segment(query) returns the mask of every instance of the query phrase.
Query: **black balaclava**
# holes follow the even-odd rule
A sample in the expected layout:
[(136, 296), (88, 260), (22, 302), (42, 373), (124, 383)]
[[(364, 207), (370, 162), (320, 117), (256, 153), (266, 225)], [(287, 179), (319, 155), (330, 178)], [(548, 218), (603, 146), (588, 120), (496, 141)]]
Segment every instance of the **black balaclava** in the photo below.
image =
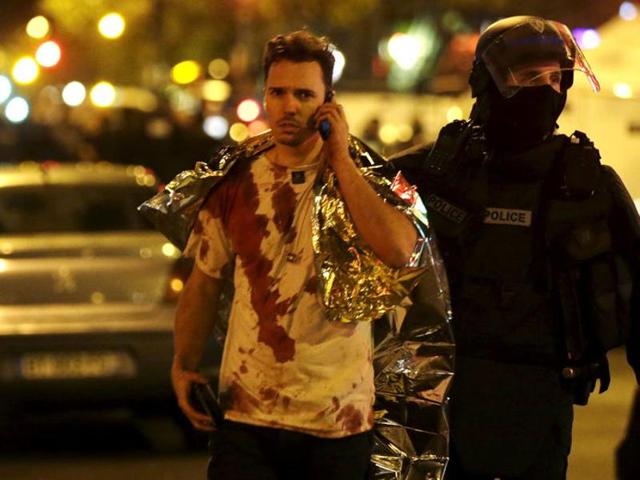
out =
[(528, 149), (542, 142), (555, 130), (556, 122), (566, 103), (566, 92), (559, 93), (548, 85), (521, 88), (516, 94), (509, 98), (504, 98), (492, 84), (487, 92), (488, 98), (488, 113), (484, 120), (486, 138), (489, 144), (498, 149), (517, 152)]

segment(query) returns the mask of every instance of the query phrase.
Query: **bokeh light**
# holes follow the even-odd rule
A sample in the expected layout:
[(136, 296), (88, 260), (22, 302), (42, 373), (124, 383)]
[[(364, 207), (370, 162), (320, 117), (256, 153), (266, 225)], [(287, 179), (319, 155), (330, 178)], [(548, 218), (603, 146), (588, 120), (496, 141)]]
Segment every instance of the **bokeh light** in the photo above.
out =
[(90, 94), (90, 98), (92, 103), (97, 106), (103, 108), (111, 106), (115, 102), (116, 96), (116, 91), (114, 87), (111, 83), (104, 81), (98, 83), (91, 89)]
[(424, 56), (425, 50), (425, 45), (418, 36), (414, 35), (397, 32), (388, 40), (387, 48), (389, 55), (398, 66), (404, 70), (410, 70), (414, 68), (419, 61)]
[(622, 19), (627, 21), (631, 21), (636, 19), (638, 15), (638, 11), (636, 5), (631, 2), (623, 2), (619, 8), (619, 15)]
[(344, 55), (341, 51), (336, 48), (333, 48), (332, 52), (334, 59), (334, 65), (332, 77), (332, 82), (335, 83), (339, 81), (342, 76), (346, 63), (346, 59)]
[(163, 254), (167, 257), (173, 258), (177, 258), (179, 256), (180, 252), (174, 245), (168, 242), (167, 242), (162, 245), (161, 249)]
[(209, 80), (202, 83), (202, 95), (205, 100), (215, 102), (224, 102), (230, 97), (231, 93), (231, 85), (227, 82), (223, 80)]
[(105, 15), (99, 20), (98, 29), (102, 36), (108, 39), (118, 39), (124, 32), (126, 24), (124, 18), (118, 12), (112, 12)]
[(203, 129), (205, 133), (209, 136), (214, 139), (220, 140), (226, 137), (229, 127), (228, 121), (223, 116), (217, 115), (206, 117), (203, 123)]
[(632, 88), (629, 84), (622, 82), (616, 82), (613, 87), (613, 92), (616, 97), (626, 99), (633, 97), (633, 92)]
[(0, 104), (5, 102), (8, 99), (12, 92), (12, 87), (11, 82), (8, 77), (4, 76), (5, 75), (0, 75)]
[(50, 24), (48, 20), (43, 16), (36, 16), (29, 21), (26, 26), (26, 31), (27, 35), (33, 38), (37, 39), (41, 39), (45, 37), (49, 33), (50, 29)]
[(82, 104), (86, 97), (86, 89), (83, 84), (77, 81), (72, 81), (65, 86), (62, 91), (62, 96), (63, 100), (66, 105), (74, 107)]
[(397, 140), (400, 142), (408, 142), (412, 139), (414, 132), (413, 128), (408, 124), (404, 123), (397, 126)]
[(228, 62), (222, 58), (218, 58), (211, 61), (208, 66), (208, 71), (210, 76), (214, 79), (220, 80), (224, 79), (228, 75), (230, 71), (230, 67)]
[(174, 66), (171, 71), (171, 75), (174, 82), (180, 84), (188, 84), (196, 80), (200, 76), (201, 70), (200, 65), (196, 62), (191, 60), (187, 60), (179, 63)]
[(244, 124), (239, 122), (232, 125), (229, 130), (229, 135), (231, 139), (238, 143), (246, 140), (249, 136), (249, 132), (248, 127)]
[(248, 123), (253, 121), (259, 116), (261, 109), (260, 104), (256, 100), (252, 99), (245, 99), (238, 105), (237, 110), (237, 114), (238, 118), (244, 122)]
[(39, 68), (34, 58), (30, 56), (24, 56), (17, 60), (12, 69), (12, 76), (17, 83), (22, 84), (29, 84), (35, 81), (39, 74)]
[(594, 29), (590, 29), (578, 28), (573, 30), (573, 34), (579, 46), (584, 50), (589, 50), (597, 48), (600, 45), (601, 41), (599, 33)]
[(26, 99), (19, 97), (13, 97), (7, 104), (5, 108), (5, 115), (8, 120), (13, 123), (19, 123), (24, 121), (28, 117), (30, 109), (29, 105)]
[(395, 143), (398, 139), (398, 129), (395, 124), (388, 123), (384, 123), (381, 127), (378, 132), (378, 136), (382, 142), (388, 145)]
[(50, 40), (50, 41), (45, 42), (39, 46), (36, 52), (35, 57), (39, 64), (45, 67), (52, 67), (58, 64), (61, 58), (61, 49), (59, 45), (54, 41)]

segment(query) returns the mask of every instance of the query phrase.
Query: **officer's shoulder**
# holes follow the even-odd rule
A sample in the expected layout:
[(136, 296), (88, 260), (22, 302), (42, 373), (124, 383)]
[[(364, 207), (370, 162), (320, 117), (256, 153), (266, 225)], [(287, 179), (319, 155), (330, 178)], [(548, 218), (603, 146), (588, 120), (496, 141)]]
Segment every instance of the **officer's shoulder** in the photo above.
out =
[(617, 204), (633, 204), (633, 201), (622, 179), (613, 167), (602, 163), (601, 168), (602, 177), (604, 181), (604, 185), (607, 190), (612, 196), (614, 200)]
[(411, 170), (420, 168), (428, 156), (434, 144), (434, 142), (418, 145), (394, 154), (387, 159), (397, 168), (401, 170)]

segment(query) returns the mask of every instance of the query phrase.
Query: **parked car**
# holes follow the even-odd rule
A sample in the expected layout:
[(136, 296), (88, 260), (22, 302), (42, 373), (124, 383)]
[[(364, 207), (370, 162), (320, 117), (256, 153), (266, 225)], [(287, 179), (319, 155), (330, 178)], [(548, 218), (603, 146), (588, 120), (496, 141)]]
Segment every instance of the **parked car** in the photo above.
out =
[(151, 228), (136, 210), (137, 205), (154, 194), (158, 187), (156, 177), (144, 167), (94, 163), (60, 164), (54, 162), (30, 163), (0, 168), (0, 393), (0, 415), (5, 419), (26, 413), (126, 407), (143, 412), (153, 405), (174, 406), (169, 374), (172, 355), (172, 330), (175, 305), (191, 267), (172, 244)]

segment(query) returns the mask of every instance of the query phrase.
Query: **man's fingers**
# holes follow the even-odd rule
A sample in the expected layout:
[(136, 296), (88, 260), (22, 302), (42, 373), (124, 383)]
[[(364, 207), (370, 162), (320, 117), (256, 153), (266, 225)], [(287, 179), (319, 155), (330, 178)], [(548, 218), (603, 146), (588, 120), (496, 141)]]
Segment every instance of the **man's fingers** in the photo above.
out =
[(197, 421), (190, 419), (193, 426), (198, 430), (207, 432), (211, 432), (216, 430), (216, 426), (214, 422), (210, 420), (201, 421)]
[(213, 420), (208, 415), (197, 410), (190, 403), (187, 399), (182, 400), (184, 401), (179, 401), (179, 406), (183, 412), (191, 421), (204, 422), (210, 422)]

